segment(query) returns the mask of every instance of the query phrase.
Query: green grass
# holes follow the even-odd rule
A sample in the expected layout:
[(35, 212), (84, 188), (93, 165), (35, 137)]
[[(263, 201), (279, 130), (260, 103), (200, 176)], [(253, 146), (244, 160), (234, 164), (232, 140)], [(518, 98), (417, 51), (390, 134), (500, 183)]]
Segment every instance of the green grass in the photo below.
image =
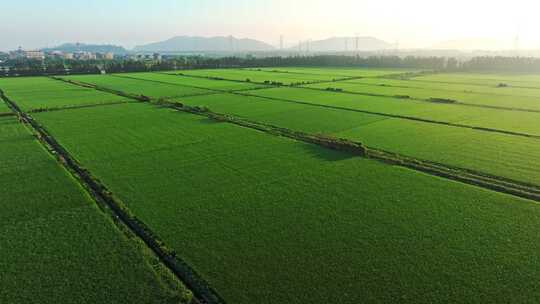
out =
[[(322, 67), (319, 68), (315, 67), (270, 67), (268, 68), (259, 68), (263, 71), (271, 71), (303, 74), (322, 75), (336, 77), (376, 77), (396, 75), (405, 73), (419, 71), (414, 69), (376, 68), (348, 68), (334, 67), (336, 68)], [(253, 68), (249, 70), (260, 70), (257, 68)]]
[(414, 79), (425, 81), (445, 83), (468, 84), (473, 84), (492, 87), (496, 87), (498, 84), (503, 83), (510, 85), (512, 87), (523, 87), (540, 88), (540, 75), (536, 74), (529, 74), (517, 73), (513, 74), (485, 73), (440, 73), (438, 74), (430, 75), (419, 77), (415, 77)]
[(26, 77), (22, 78), (0, 78), (0, 87), (10, 99), (16, 100), (19, 107), (26, 111), (43, 108), (49, 108), (108, 103), (114, 102), (127, 101), (128, 99), (119, 96), (97, 91), (93, 89), (80, 87), (44, 77)]
[(375, 115), (277, 101), (254, 97), (250, 97), (227, 94), (203, 96), (178, 99), (185, 104), (195, 106), (205, 106), (218, 113), (231, 114), (252, 120), (301, 131), (333, 135), (359, 141), (371, 147), (387, 150), (413, 157), (474, 170), (533, 184), (540, 185), (540, 142), (534, 139), (434, 124), (389, 118)]
[(231, 91), (244, 90), (264, 87), (263, 85), (233, 81), (219, 80), (220, 81), (201, 78), (185, 77), (161, 73), (132, 73), (128, 74), (120, 74), (117, 76), (126, 76), (144, 80), (161, 82), (166, 83), (180, 85), (200, 87), (214, 90)]
[(320, 105), (335, 106), (345, 108), (393, 115), (408, 116), (415, 118), (467, 125), (513, 132), (518, 132), (540, 136), (540, 113), (512, 111), (505, 111), (494, 109), (483, 108), (465, 107), (448, 104), (441, 104), (395, 98), (367, 96), (297, 88), (275, 88), (271, 89), (257, 90), (249, 93), (257, 96), (286, 99), (294, 101), (305, 102)]
[(10, 113), (12, 112), (8, 107), (3, 101), (0, 101), (0, 113)]
[(522, 92), (524, 89), (515, 89), (511, 92), (506, 88), (489, 88), (481, 86), (432, 83), (410, 80), (382, 79), (383, 78), (369, 79), (363, 79), (337, 82), (333, 83), (313, 84), (307, 87), (324, 89), (329, 88), (339, 88), (345, 91), (359, 93), (389, 95), (389, 96), (406, 95), (412, 98), (422, 99), (439, 98), (452, 99), (464, 103), (531, 110), (540, 110), (540, 96), (529, 96), (527, 92)]
[(35, 115), (60, 142), (129, 206), (132, 211), (203, 275), (229, 303), (335, 303), (390, 302), (411, 303), (474, 302), (478, 303), (537, 302), (540, 298), (540, 290), (536, 288), (536, 279), (540, 273), (540, 262), (537, 253), (540, 249), (539, 206), (527, 201), (399, 168), (224, 123), (216, 123), (201, 117), (142, 104), (132, 104), (122, 107), (113, 106), (44, 113)]
[[(308, 83), (322, 81), (332, 81), (335, 77), (328, 75), (306, 74), (278, 73), (272, 72), (242, 69), (210, 69), (208, 70), (187, 70), (179, 72), (170, 72), (176, 74), (181, 73), (188, 76), (211, 77), (215, 77), (230, 80), (245, 81), (248, 79), (252, 82), (261, 83), (268, 81), (280, 82), (286, 85), (301, 83)], [(337, 77), (340, 78), (348, 78), (346, 77)]]
[(127, 93), (140, 95), (140, 94), (154, 98), (167, 97), (173, 97), (211, 93), (212, 91), (196, 88), (175, 85), (171, 84), (159, 83), (149, 81), (133, 79), (108, 75), (84, 75), (80, 76), (69, 76), (64, 78), (83, 82), (97, 85), (103, 87), (125, 92)]
[(452, 92), (458, 92), (472, 94), (486, 94), (494, 96), (527, 98), (535, 98), (540, 97), (540, 89), (521, 87), (514, 87), (510, 86), (506, 87), (497, 87), (498, 83), (491, 85), (475, 83), (468, 83), (465, 78), (463, 83), (455, 82), (448, 82), (430, 81), (427, 75), (422, 77), (414, 77), (410, 79), (395, 79), (373, 78), (354, 79), (347, 81), (352, 83), (381, 85), (382, 84), (434, 90), (438, 90)]
[(168, 285), (174, 281), (157, 274), (166, 275), (163, 271), (151, 265), (155, 263), (154, 258), (135, 241), (127, 238), (97, 207), (70, 176), (56, 162), (15, 118), (0, 118), (0, 186), (0, 203), (2, 211), (0, 215), (0, 303), (178, 303), (176, 297), (186, 292), (181, 286)]

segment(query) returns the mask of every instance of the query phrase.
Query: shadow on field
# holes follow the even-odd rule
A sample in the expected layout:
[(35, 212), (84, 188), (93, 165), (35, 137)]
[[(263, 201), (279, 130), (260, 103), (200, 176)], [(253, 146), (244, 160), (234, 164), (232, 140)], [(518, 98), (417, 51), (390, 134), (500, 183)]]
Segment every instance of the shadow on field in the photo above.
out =
[(350, 159), (358, 156), (348, 153), (320, 147), (312, 144), (304, 143), (300, 143), (302, 148), (315, 158), (326, 161), (340, 161)]

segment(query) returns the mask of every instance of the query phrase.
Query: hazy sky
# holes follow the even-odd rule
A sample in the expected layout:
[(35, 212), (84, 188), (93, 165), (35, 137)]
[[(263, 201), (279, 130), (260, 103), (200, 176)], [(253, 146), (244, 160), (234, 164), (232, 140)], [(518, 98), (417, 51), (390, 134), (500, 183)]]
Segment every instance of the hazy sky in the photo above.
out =
[(429, 47), (441, 41), (468, 38), (495, 38), (511, 48), (515, 36), (519, 33), (520, 46), (524, 48), (540, 47), (540, 1), (526, 0), (499, 1), (469, 0), (440, 1), (434, 0), (379, 0), (373, 1), (355, 0), (149, 0), (6, 0), (1, 2), (0, 15), (0, 50), (14, 49), (19, 46), (27, 49), (54, 45), (65, 42), (113, 43), (129, 47), (140, 44), (162, 40), (178, 35), (197, 35), (210, 36), (231, 34), (237, 37), (247, 37), (259, 39), (278, 46), (280, 33), (284, 35), (286, 44), (295, 44), (301, 39), (318, 39), (333, 36), (352, 36), (356, 33), (362, 36), (375, 36), (392, 43), (399, 41), (401, 47)]

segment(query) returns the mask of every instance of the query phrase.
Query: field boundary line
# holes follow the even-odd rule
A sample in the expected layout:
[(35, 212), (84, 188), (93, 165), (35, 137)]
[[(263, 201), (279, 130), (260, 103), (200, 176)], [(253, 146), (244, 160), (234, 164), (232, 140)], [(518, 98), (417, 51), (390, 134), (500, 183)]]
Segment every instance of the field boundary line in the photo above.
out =
[[(404, 100), (405, 101), (410, 100), (429, 103), (434, 104), (439, 104), (461, 106), (475, 107), (482, 108), (486, 108), (496, 110), (515, 111), (536, 113), (540, 113), (540, 110), (529, 109), (487, 105), (483, 104), (479, 104), (464, 102), (458, 100), (454, 100), (454, 102), (450, 102), (444, 103), (433, 101), (429, 99), (415, 97), (407, 95), (393, 95), (373, 93), (361, 92), (357, 92), (346, 90), (328, 90), (333, 88), (325, 89), (321, 88), (317, 88), (302, 86), (297, 87), (299, 88), (320, 91), (354, 95), (392, 98)], [(421, 89), (411, 87), (399, 86), (399, 88)], [(378, 87), (378, 85), (367, 84), (367, 86), (373, 86)], [(398, 87), (396, 86), (386, 86), (389, 87)], [(353, 84), (358, 84), (356, 83), (350, 83)], [(476, 93), (479, 94), (484, 94), (482, 93)]]
[[(227, 93), (248, 96), (253, 96), (271, 100), (282, 101), (297, 103), (308, 105), (323, 107), (341, 110), (351, 111), (402, 119), (413, 120), (427, 123), (431, 123), (478, 130), (489, 132), (494, 132), (509, 135), (526, 137), (540, 139), (540, 135), (490, 128), (467, 125), (421, 118), (410, 116), (362, 110), (336, 106), (316, 104), (310, 102), (293, 100), (289, 99), (256, 95), (247, 92), (264, 89), (281, 88), (297, 88), (301, 89), (322, 91), (329, 92), (324, 89), (302, 87), (305, 85), (327, 83), (334, 83), (340, 81), (321, 81), (323, 82), (318, 82), (295, 85), (282, 85), (270, 84), (270, 87), (251, 90), (228, 92), (223, 93)], [(364, 93), (340, 92), (331, 91), (331, 92), (355, 95), (360, 95), (378, 97), (390, 97), (398, 99), (407, 100), (404, 98), (400, 98), (396, 96), (390, 96)], [(164, 73), (162, 74), (173, 75), (184, 77), (201, 78), (218, 80), (211, 77), (180, 74), (170, 74)], [(221, 79), (221, 80), (241, 82), (242, 83), (249, 83), (241, 80)], [(437, 102), (418, 99), (413, 99), (422, 102), (437, 103)], [(265, 84), (258, 82), (248, 82), (252, 83)], [(443, 103), (452, 105), (456, 103)], [(347, 80), (339, 80), (343, 82)]]
[[(422, 73), (422, 75), (426, 75), (434, 72), (429, 71), (411, 72), (405, 72), (399, 73), (401, 72), (392, 73), (381, 75), (370, 75), (372, 76), (366, 75), (359, 76), (347, 75), (332, 75), (316, 73), (293, 72), (279, 69), (283, 67), (278, 67), (278, 69), (270, 70), (262, 70), (262, 68), (268, 69), (272, 69), (272, 67), (250, 67), (246, 68), (236, 68), (236, 70), (256, 71), (261, 72), (271, 72), (275, 73), (304, 75), (321, 76), (330, 76), (349, 77), (353, 77), (357, 79), (364, 78), (368, 78), (372, 79), (374, 78), (395, 77), (399, 77), (403, 76), (414, 77), (409, 75), (412, 73)], [(299, 66), (295, 67), (289, 67), (292, 68), (330, 68), (339, 69), (344, 67), (328, 67), (306, 66)], [(339, 80), (336, 78), (335, 82), (340, 81), (345, 81), (343, 80)], [(367, 68), (365, 67), (356, 67), (359, 68)]]
[(29, 115), (21, 110), (16, 103), (12, 101), (0, 89), (0, 97), (13, 111), (19, 117), (20, 121), (30, 127), (37, 136), (38, 140), (44, 145), (46, 149), (56, 156), (57, 160), (61, 163), (88, 192), (98, 205), (105, 206), (112, 212), (116, 219), (120, 221), (135, 235), (146, 244), (147, 247), (159, 258), (160, 262), (172, 272), (194, 295), (196, 302), (206, 304), (224, 304), (225, 302), (196, 271), (192, 268), (184, 261), (177, 256), (176, 252), (167, 247), (163, 241), (145, 224), (136, 217), (123, 202), (112, 193), (104, 184), (91, 174), (88, 170), (81, 166), (75, 158), (53, 138), (47, 130)]
[[(172, 102), (162, 98), (158, 100), (146, 100), (151, 104), (167, 107), (197, 115), (205, 116), (213, 120), (236, 124), (237, 125), (254, 129), (274, 135), (290, 137), (298, 136), (294, 139), (314, 144), (319, 144), (324, 147), (336, 150), (341, 150), (345, 147), (348, 153), (352, 153), (360, 156), (364, 153), (367, 158), (375, 159), (391, 165), (395, 165), (456, 181), (494, 191), (508, 194), (540, 202), (540, 188), (536, 185), (528, 184), (468, 169), (464, 169), (433, 162), (413, 158), (371, 147), (365, 147), (362, 143), (354, 142), (343, 138), (322, 137), (302, 132), (295, 131), (268, 124), (248, 120), (231, 115), (218, 113), (213, 112), (206, 108), (186, 106), (179, 102)], [(232, 93), (239, 95), (245, 95), (242, 93)], [(70, 83), (77, 85), (75, 81)], [(254, 95), (247, 95), (250, 96), (261, 97)]]
[(540, 139), (540, 135), (535, 135), (524, 133), (488, 128), (454, 123), (421, 118), (410, 116), (377, 112), (372, 111), (348, 108), (346, 107), (318, 104), (302, 101), (288, 99), (275, 97), (261, 96), (259, 95), (241, 92), (235, 92), (230, 94), (255, 97), (265, 99), (307, 105), (318, 107), (334, 109), (368, 114), (400, 119), (429, 123), (454, 127), (464, 128), (487, 132), (499, 133), (507, 135), (517, 136), (538, 139)]
[(68, 110), (87, 108), (99, 107), (104, 106), (109, 106), (125, 104), (136, 103), (136, 101), (132, 100), (126, 100), (124, 101), (109, 102), (103, 103), (97, 103), (81, 105), (72, 105), (56, 107), (46, 108), (38, 108), (26, 111), (26, 113), (31, 114), (33, 113), (50, 112)]
[[(281, 88), (286, 87), (295, 87), (299, 88), (303, 85), (319, 84), (326, 83), (332, 83), (351, 80), (357, 80), (365, 77), (352, 77), (337, 79), (329, 80), (311, 81), (307, 81), (299, 83), (284, 84), (280, 82), (273, 81), (265, 82), (249, 81), (235, 79), (231, 79), (218, 77), (207, 76), (189, 75), (185, 74), (181, 72), (158, 72), (162, 74), (183, 77), (214, 80), (217, 81), (226, 81), (242, 83), (248, 83), (264, 85), (268, 87), (257, 89)], [(257, 90), (256, 88), (251, 90)], [(245, 91), (251, 91), (250, 89)]]
[[(247, 91), (260, 89), (262, 88), (247, 88), (235, 90), (236, 89), (223, 89), (209, 88), (197, 86), (166, 82), (164, 81), (145, 79), (117, 74), (111, 74), (110, 76), (114, 77), (130, 79), (142, 81), (149, 82), (164, 84), (176, 86), (207, 90), (208, 91), (214, 91), (211, 93), (203, 93), (190, 95), (178, 96), (174, 97), (186, 97), (199, 96), (212, 95), (218, 93), (230, 93), (240, 91)], [(176, 75), (161, 73), (152, 73), (155, 74), (159, 74), (171, 76), (175, 76)], [(259, 83), (249, 82), (242, 82), (248, 84), (254, 84), (259, 85)], [(225, 81), (230, 81), (229, 79)], [(171, 98), (170, 96), (166, 98)], [(218, 80), (213, 80), (216, 81)]]
[(316, 135), (284, 128), (273, 125), (245, 119), (232, 115), (216, 113), (204, 108), (185, 106), (180, 103), (173, 102), (159, 104), (180, 111), (202, 116), (216, 121), (229, 123), (264, 132), (274, 136), (281, 136), (331, 149), (340, 151), (354, 155), (383, 162), (389, 164), (403, 167), (417, 171), (479, 187), (524, 198), (538, 202), (540, 202), (540, 188), (530, 185), (515, 181), (465, 169), (457, 169), (453, 167), (438, 163), (431, 162), (409, 157), (375, 148), (365, 146), (361, 143), (348, 140), (347, 139)]
[[(410, 81), (423, 82), (438, 83), (442, 84), (463, 85), (471, 85), (490, 88), (494, 88), (494, 86), (483, 84), (473, 84), (465, 82), (455, 82), (445, 81), (431, 80), (419, 79), (415, 79), (413, 78), (425, 76), (426, 75), (419, 75), (417, 76), (411, 77)], [(510, 85), (509, 87), (511, 88), (530, 89), (536, 90), (540, 90), (540, 87), (526, 86), (514, 86)], [(481, 80), (490, 80), (488, 79), (478, 79)], [(496, 82), (500, 82), (498, 81), (493, 81)]]

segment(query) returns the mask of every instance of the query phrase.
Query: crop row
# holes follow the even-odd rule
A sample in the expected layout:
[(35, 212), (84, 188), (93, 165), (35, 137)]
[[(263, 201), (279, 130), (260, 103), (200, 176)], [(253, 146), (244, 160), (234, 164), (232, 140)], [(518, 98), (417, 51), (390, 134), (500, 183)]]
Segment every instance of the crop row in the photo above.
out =
[(298, 88), (276, 88), (249, 92), (250, 95), (303, 103), (307, 103), (320, 106), (338, 107), (344, 109), (404, 117), (409, 117), (415, 119), (458, 125), (524, 134), (534, 136), (540, 136), (540, 126), (537, 122), (540, 117), (540, 113), (529, 112), (507, 111), (483, 108), (463, 107), (441, 103), (429, 103), (399, 98), (392, 98), (364, 96)]
[[(347, 91), (357, 93), (381, 94), (388, 95), (407, 95), (413, 98), (425, 99), (434, 98), (447, 98), (455, 100), (459, 102), (473, 105), (530, 110), (540, 110), (537, 94), (532, 94), (526, 90), (515, 88), (505, 88), (487, 87), (475, 85), (447, 84), (435, 83), (411, 79), (413, 80), (382, 79), (384, 78), (370, 79), (367, 78), (336, 83), (331, 86)], [(313, 85), (309, 87), (317, 87)], [(324, 88), (326, 86), (318, 86)]]
[(0, 136), (2, 161), (0, 165), (0, 199), (2, 211), (0, 215), (0, 242), (2, 249), (0, 253), (0, 285), (0, 303), (63, 303), (144, 302), (176, 303), (188, 300), (186, 290), (179, 286), (175, 286), (174, 281), (157, 267), (151, 267), (155, 258), (127, 234), (120, 232), (113, 222), (106, 217), (77, 184), (40, 145), (22, 124), (16, 118), (0, 118)]
[(125, 98), (101, 92), (88, 88), (74, 86), (57, 81), (44, 77), (27, 77), (23, 78), (4, 78), (0, 79), (0, 87), (11, 99), (16, 100), (19, 107), (26, 111), (31, 110), (69, 106), (96, 104), (127, 101)]
[[(64, 147), (92, 172), (145, 223), (208, 281), (230, 303), (286, 303), (325, 302), (357, 303), (368, 299), (384, 302), (400, 301), (415, 302), (421, 299), (437, 302), (476, 297), (483, 301), (516, 300), (514, 290), (527, 290), (527, 299), (538, 298), (531, 280), (540, 270), (531, 257), (539, 248), (537, 224), (540, 215), (535, 205), (520, 199), (425, 175), (342, 153), (189, 114), (143, 104), (130, 104), (120, 106), (85, 108), (71, 111), (38, 113), (36, 117)], [(458, 297), (451, 290), (460, 287), (461, 293)], [(502, 281), (507, 292), (500, 293)], [(494, 271), (493, 263), (501, 266)]]
[[(209, 107), (219, 113), (231, 114), (257, 121), (304, 132), (332, 135), (363, 142), (374, 148), (398, 153), (406, 156), (480, 172), (532, 185), (540, 185), (540, 173), (536, 168), (540, 160), (536, 157), (539, 146), (536, 139), (520, 138), (515, 136), (454, 127), (399, 119), (390, 119), (362, 113), (350, 112), (339, 109), (313, 107), (308, 104), (283, 102), (254, 97), (223, 94), (185, 98), (180, 100), (187, 105)], [(498, 151), (497, 157), (493, 157), (493, 150)], [(508, 162), (515, 165), (508, 167)], [(418, 140), (411, 141), (410, 137)]]
[(271, 67), (269, 68), (253, 68), (248, 70), (255, 70), (267, 72), (298, 74), (325, 76), (334, 78), (357, 77), (380, 77), (400, 75), (417, 71), (413, 69), (400, 69), (380, 68), (376, 69), (364, 68), (335, 68), (323, 67), (319, 68), (315, 67)]
[(427, 82), (446, 84), (471, 85), (471, 84), (495, 88), (501, 84), (504, 84), (510, 87), (533, 88), (540, 89), (540, 75), (534, 74), (507, 74), (485, 73), (481, 74), (469, 73), (441, 73), (437, 74), (417, 77), (415, 79)]
[(274, 101), (252, 96), (242, 96), (230, 94), (215, 95), (178, 99), (184, 104), (194, 106), (205, 106), (219, 113), (231, 114), (251, 120), (309, 133), (332, 135), (364, 143), (368, 146), (434, 162), (470, 169), (527, 183), (540, 185), (540, 145), (536, 139), (515, 136), (413, 121), (409, 121), (335, 109), (319, 108), (308, 105)]

